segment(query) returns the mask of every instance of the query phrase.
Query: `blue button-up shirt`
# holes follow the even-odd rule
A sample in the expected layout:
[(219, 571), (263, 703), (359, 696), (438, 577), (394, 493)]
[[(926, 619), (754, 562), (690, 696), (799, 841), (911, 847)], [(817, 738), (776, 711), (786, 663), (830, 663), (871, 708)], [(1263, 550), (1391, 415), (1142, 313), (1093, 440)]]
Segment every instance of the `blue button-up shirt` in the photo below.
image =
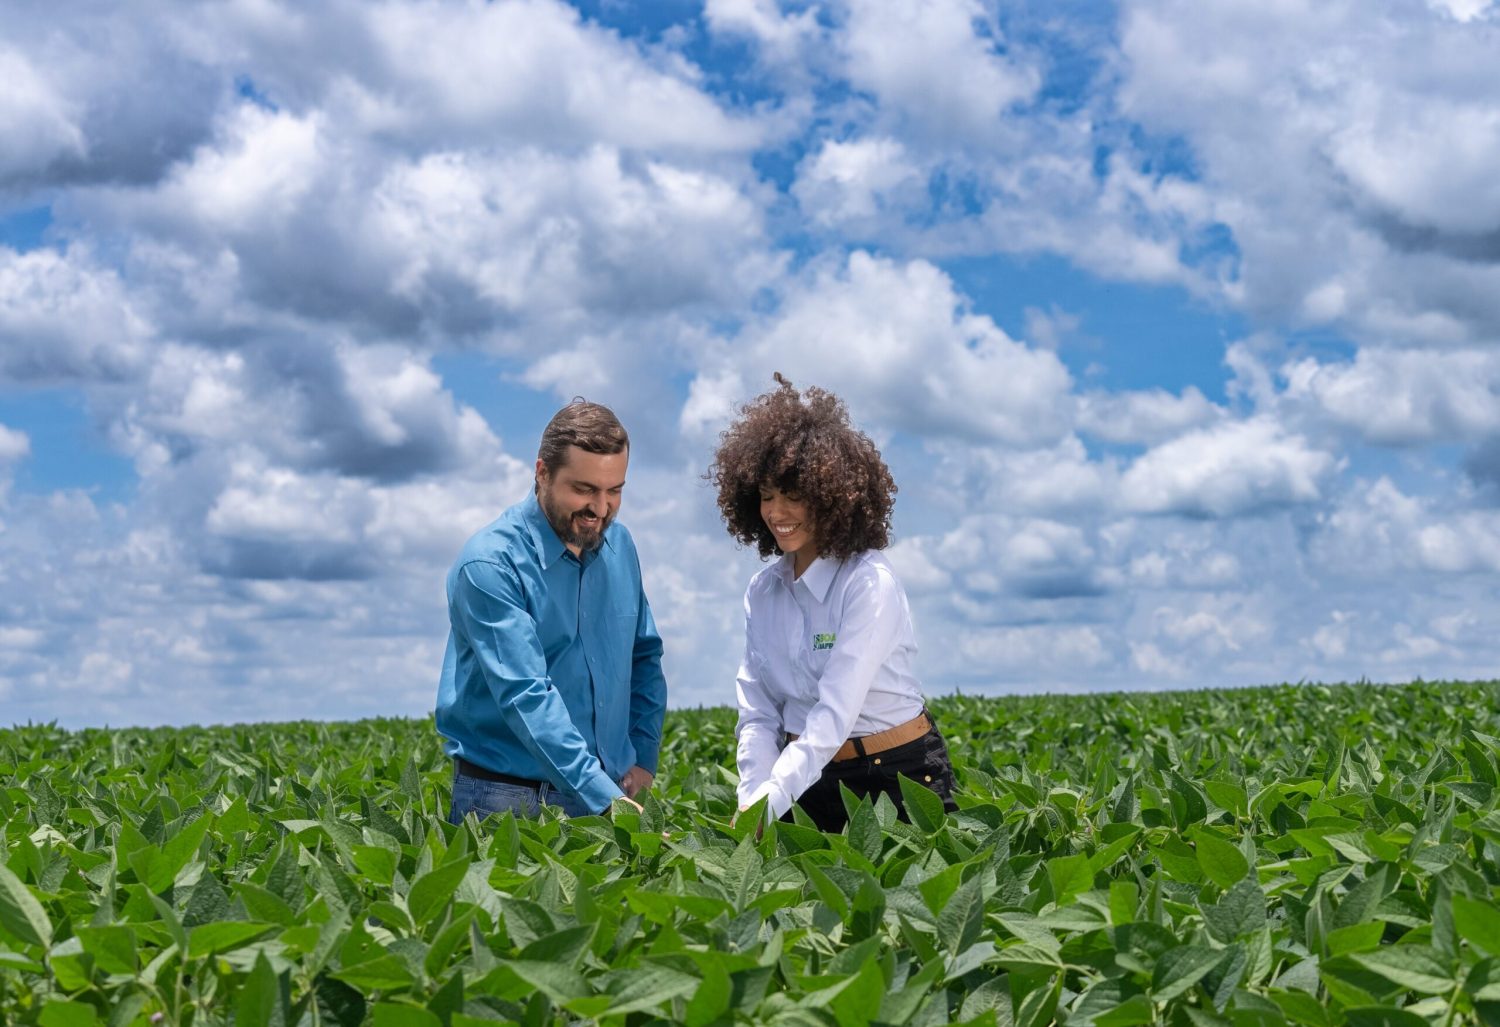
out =
[(578, 797), (589, 809), (604, 811), (622, 791), (617, 782), (633, 764), (656, 773), (667, 689), (661, 667), (662, 645), (642, 587), (638, 556), (630, 534), (618, 521), (609, 526), (599, 547), (575, 558), (548, 523), (534, 492), (470, 539), (446, 578), (451, 628), (437, 696), (436, 723), (448, 753), (500, 773), (546, 782)]

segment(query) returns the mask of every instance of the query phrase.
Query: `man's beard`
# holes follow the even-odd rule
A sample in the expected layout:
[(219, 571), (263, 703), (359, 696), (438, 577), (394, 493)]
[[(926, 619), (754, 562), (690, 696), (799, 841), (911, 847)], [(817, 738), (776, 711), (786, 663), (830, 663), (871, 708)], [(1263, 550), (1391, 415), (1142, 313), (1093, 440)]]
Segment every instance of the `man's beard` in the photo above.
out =
[(614, 513), (608, 513), (591, 526), (585, 526), (579, 523), (579, 513), (570, 514), (554, 503), (550, 487), (539, 484), (537, 488), (538, 502), (550, 525), (565, 545), (578, 547), (582, 552), (597, 549), (602, 542), (603, 533), (612, 522)]

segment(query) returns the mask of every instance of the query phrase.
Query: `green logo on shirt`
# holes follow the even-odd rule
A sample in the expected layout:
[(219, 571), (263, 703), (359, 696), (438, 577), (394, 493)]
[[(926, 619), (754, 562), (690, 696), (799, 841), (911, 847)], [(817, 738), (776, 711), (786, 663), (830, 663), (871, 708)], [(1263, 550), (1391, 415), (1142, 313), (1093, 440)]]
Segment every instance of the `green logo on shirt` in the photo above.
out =
[(835, 634), (831, 633), (821, 633), (813, 635), (813, 651), (831, 650), (834, 646), (836, 638)]

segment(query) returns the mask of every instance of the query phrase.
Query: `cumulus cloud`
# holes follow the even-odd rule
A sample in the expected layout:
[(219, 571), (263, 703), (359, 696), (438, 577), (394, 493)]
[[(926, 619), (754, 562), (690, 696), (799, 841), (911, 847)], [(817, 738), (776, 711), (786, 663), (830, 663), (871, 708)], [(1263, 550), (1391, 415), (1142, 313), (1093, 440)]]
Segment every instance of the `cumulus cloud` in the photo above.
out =
[(206, 135), (213, 117), (231, 86), (230, 78), (184, 50), (174, 27), (177, 17), (192, 18), (190, 11), (171, 11), (163, 5), (145, 4), (129, 12), (75, 9), (73, 25), (90, 24), (96, 32), (59, 30), (54, 11), (42, 5), (22, 5), (7, 9), (5, 45), (0, 45), (0, 74), (8, 85), (0, 103), (0, 132), (8, 142), (0, 160), (0, 188), (27, 189), (43, 186), (111, 181), (150, 182)]
[(1161, 389), (1112, 393), (1096, 391), (1080, 396), (1078, 430), (1094, 438), (1111, 443), (1152, 445), (1223, 418), (1227, 412), (1208, 400), (1196, 387), (1188, 386), (1177, 396)]
[(31, 449), (29, 436), (24, 432), (0, 424), (0, 466), (12, 464), (27, 457)]
[(1121, 493), (1125, 508), (1143, 513), (1174, 513), (1192, 516), (1226, 517), (1319, 500), (1323, 480), (1337, 468), (1336, 457), (1312, 446), (1304, 437), (1289, 433), (1273, 419), (1263, 416), (1189, 432), (1153, 448), (1134, 462), (1121, 477)]
[(222, 285), (200, 293), (198, 310), (171, 312), (182, 331), (219, 323), (225, 298), (382, 335), (500, 340), (499, 346), (543, 349), (578, 328), (690, 306), (739, 302), (777, 274), (782, 259), (766, 247), (760, 211), (736, 183), (708, 171), (628, 158), (605, 145), (569, 156), (538, 151), (433, 153), (415, 160), (385, 159), (337, 133), (322, 118), (267, 112), (246, 104), (213, 146), (203, 148), (154, 192), (112, 191), (95, 197), (88, 212), (149, 243), (137, 244), (136, 276), (171, 308), (180, 295), (176, 274), (185, 258), (224, 271)]
[[(796, 383), (830, 387), (849, 401), (856, 415), (921, 436), (947, 436), (1030, 445), (1058, 439), (1067, 429), (1069, 374), (1053, 353), (1031, 349), (1007, 336), (990, 318), (971, 312), (947, 275), (927, 261), (896, 262), (856, 250), (845, 262), (821, 268), (790, 284), (774, 317), (749, 330), (730, 358), (739, 376), (739, 395), (746, 398), (763, 389), (770, 368), (785, 372)], [(723, 377), (698, 392), (726, 391)]]
[(1406, 571), (1443, 575), (1492, 574), (1500, 570), (1500, 511), (1490, 508), (1444, 510), (1433, 499), (1406, 494), (1386, 476), (1354, 489), (1323, 518), (1322, 529), (1312, 540), (1311, 551), (1320, 564), (1351, 578), (1364, 579)]
[(1500, 354), (1485, 350), (1463, 350), (1433, 353), (1418, 350), (1364, 347), (1350, 361), (1326, 364), (1307, 357), (1281, 369), (1286, 382), (1285, 398), (1292, 402), (1310, 402), (1316, 412), (1339, 426), (1356, 431), (1364, 440), (1377, 445), (1407, 446), (1441, 441), (1471, 441), (1500, 432)]
[(1491, 25), (1463, 22), (1479, 13), (1472, 5), (1435, 5), (1429, 10), (1404, 3), (1296, 5), (1208, 8), (1178, 0), (1138, 0), (1124, 7), (1120, 47), (1126, 62), (1119, 95), (1121, 110), (1155, 133), (1188, 141), (1217, 214), (1231, 232), (1241, 261), (1228, 296), (1264, 316), (1338, 324), (1372, 341), (1461, 343), (1491, 337), (1500, 321), (1496, 292), (1500, 208), (1488, 169), (1500, 154), (1492, 120), (1500, 73), (1482, 54), (1494, 47)]
[(0, 157), (0, 176), (13, 179), (26, 172), (44, 168), (59, 159), (80, 157), (85, 151), (85, 141), (72, 107), (21, 53), (8, 47), (0, 49), (0, 76), (8, 83), (0, 103), (0, 134), (13, 142)]
[(694, 82), (698, 72), (685, 62), (656, 67), (634, 47), (603, 28), (586, 23), (574, 8), (554, 0), (512, 0), (494, 4), (466, 4), (435, 8), (427, 5), (385, 4), (373, 10), (366, 25), (377, 64), (364, 89), (350, 101), (371, 131), (396, 133), (438, 148), (507, 136), (545, 145), (609, 145), (647, 150), (746, 151), (759, 141), (762, 130), (753, 119), (728, 114)]
[(898, 120), (907, 133), (953, 142), (989, 137), (1008, 108), (1033, 96), (1041, 84), (1038, 72), (1005, 50), (998, 26), (975, 0), (932, 0), (896, 7), (870, 0), (848, 0), (844, 12), (846, 21), (841, 41), (850, 83), (873, 93), (884, 113)]
[(794, 60), (805, 55), (808, 46), (822, 35), (815, 10), (783, 12), (777, 0), (705, 0), (704, 15), (709, 29), (717, 35), (745, 37), (755, 41), (765, 59), (779, 68), (789, 68)]
[(42, 385), (79, 381), (105, 382), (133, 378), (143, 371), (154, 328), (115, 270), (98, 265), (83, 249), (65, 254), (45, 248), (22, 254), (0, 245), (0, 378), (13, 382)]
[(902, 143), (890, 137), (841, 141), (830, 140), (802, 162), (792, 190), (805, 214), (818, 226), (855, 232), (873, 230), (887, 211), (918, 207), (925, 201), (926, 175), (909, 159)]

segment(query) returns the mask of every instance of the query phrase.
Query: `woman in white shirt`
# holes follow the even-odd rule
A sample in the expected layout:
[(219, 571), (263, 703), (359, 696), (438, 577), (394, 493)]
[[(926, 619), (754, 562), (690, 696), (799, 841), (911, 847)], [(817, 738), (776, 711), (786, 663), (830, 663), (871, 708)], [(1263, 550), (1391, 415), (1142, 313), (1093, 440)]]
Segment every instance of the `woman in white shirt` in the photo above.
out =
[(873, 801), (885, 793), (905, 816), (898, 778), (902, 774), (933, 790), (952, 811), (953, 773), (944, 740), (926, 710), (913, 663), (917, 649), (906, 596), (883, 550), (887, 546), (896, 484), (873, 442), (851, 425), (844, 403), (823, 389), (809, 388), (803, 396), (777, 373), (778, 388), (749, 403), (722, 437), (708, 476), (717, 488), (719, 509), (732, 536), (767, 559), (780, 552), (780, 559), (754, 576), (745, 594), (746, 648), (737, 680), (739, 801), (742, 809), (765, 797), (772, 815), (785, 817), (794, 801), (824, 830), (839, 831), (848, 822), (839, 784)]

